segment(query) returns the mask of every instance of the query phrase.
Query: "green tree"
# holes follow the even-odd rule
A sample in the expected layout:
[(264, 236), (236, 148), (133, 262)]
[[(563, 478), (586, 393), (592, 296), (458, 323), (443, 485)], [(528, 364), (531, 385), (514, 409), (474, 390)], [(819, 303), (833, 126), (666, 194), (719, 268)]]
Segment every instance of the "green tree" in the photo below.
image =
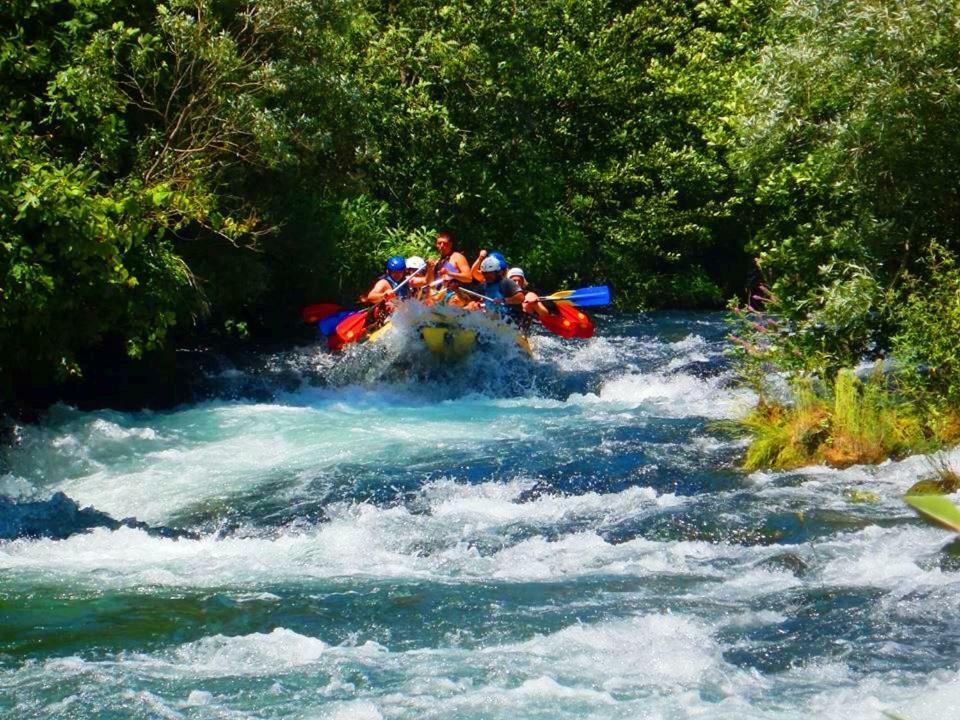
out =
[(960, 7), (945, 0), (913, 0), (897, 3), (868, 0), (784, 1), (773, 26), (773, 38), (749, 72), (743, 74), (732, 120), (739, 139), (731, 160), (741, 183), (740, 195), (752, 199), (756, 228), (750, 247), (775, 299), (766, 309), (788, 323), (782, 340), (802, 355), (806, 369), (828, 373), (888, 347), (897, 321), (893, 311), (908, 273), (926, 277), (921, 261), (934, 241), (955, 252), (955, 229), (960, 219), (960, 201), (954, 189), (960, 184), (960, 138), (955, 131), (960, 115), (960, 87), (956, 62), (960, 47)]
[[(298, 164), (297, 151), (323, 141), (324, 128), (289, 99), (290, 86), (332, 88), (329, 76), (297, 78), (308, 58), (296, 38), (307, 30), (315, 53), (332, 52), (340, 28), (325, 5), (317, 2), (173, 0), (167, 3), (106, 0), (13, 0), (0, 11), (0, 154), (0, 336), (3, 395), (9, 397), (33, 383), (44, 385), (53, 374), (76, 374), (78, 353), (104, 342), (122, 345), (133, 357), (164, 344), (169, 327), (206, 311), (209, 288), (242, 287), (237, 303), (262, 291), (247, 273), (243, 281), (217, 282), (232, 276), (199, 277), (186, 258), (241, 258), (249, 268), (251, 253), (237, 253), (237, 248), (255, 249), (264, 227), (251, 186), (262, 174)], [(204, 271), (218, 264), (199, 262)]]

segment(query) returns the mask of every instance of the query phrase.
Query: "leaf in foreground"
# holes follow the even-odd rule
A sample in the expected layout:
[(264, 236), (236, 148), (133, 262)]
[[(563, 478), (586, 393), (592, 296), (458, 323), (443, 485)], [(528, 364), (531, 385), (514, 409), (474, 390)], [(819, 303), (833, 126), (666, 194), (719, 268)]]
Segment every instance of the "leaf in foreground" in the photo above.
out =
[(960, 532), (960, 510), (950, 500), (943, 496), (929, 495), (908, 495), (903, 499), (911, 506), (926, 520), (934, 524), (949, 530)]

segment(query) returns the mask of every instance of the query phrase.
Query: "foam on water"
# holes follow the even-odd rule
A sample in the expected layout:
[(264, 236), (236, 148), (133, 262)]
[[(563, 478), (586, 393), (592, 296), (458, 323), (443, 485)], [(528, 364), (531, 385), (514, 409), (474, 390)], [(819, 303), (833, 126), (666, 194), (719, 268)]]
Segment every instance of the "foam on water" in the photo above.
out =
[[(534, 362), (516, 355), (509, 343), (453, 369), (403, 356), (412, 321), (381, 347), (354, 348), (342, 359), (308, 346), (217, 370), (216, 382), (257, 389), (254, 399), (215, 399), (163, 413), (82, 412), (58, 406), (42, 424), (22, 428), (20, 446), (5, 452), (0, 492), (17, 500), (44, 499), (56, 488), (104, 512), (167, 524), (173, 518), (199, 533), (199, 539), (169, 539), (126, 527), (71, 536), (63, 541), (23, 539), (0, 543), (0, 614), (10, 607), (15, 635), (33, 614), (44, 619), (22, 639), (0, 631), (0, 712), (16, 717), (351, 718), (539, 718), (873, 720), (886, 711), (909, 717), (942, 717), (959, 703), (960, 565), (943, 547), (948, 538), (916, 521), (899, 496), (931, 467), (923, 456), (881, 466), (739, 474), (733, 466), (739, 441), (711, 434), (707, 421), (740, 416), (754, 399), (731, 385), (717, 318), (679, 316), (660, 319), (598, 318), (599, 336), (575, 343), (538, 335)], [(170, 613), (169, 623), (141, 629), (136, 618), (150, 606)], [(78, 628), (115, 628), (123, 644), (84, 634)]]
[(144, 585), (197, 587), (256, 586), (282, 580), (326, 579), (346, 576), (428, 578), (460, 577), (522, 580), (608, 572), (620, 574), (639, 568), (651, 552), (648, 541), (611, 545), (594, 532), (579, 532), (551, 542), (536, 535), (488, 555), (479, 551), (486, 537), (497, 537), (508, 527), (516, 529), (560, 526), (564, 523), (597, 527), (675, 506), (682, 501), (672, 495), (662, 496), (647, 488), (633, 488), (607, 496), (592, 493), (569, 497), (547, 496), (518, 504), (517, 497), (532, 484), (519, 482), (503, 487), (491, 484), (458, 487), (447, 481), (428, 486), (414, 506), (423, 506), (428, 512), (412, 512), (404, 507), (379, 508), (368, 504), (336, 504), (329, 508), (330, 521), (312, 530), (288, 530), (265, 537), (211, 536), (198, 540), (169, 540), (125, 527), (115, 531), (100, 530), (61, 541), (22, 540), (0, 545), (0, 569), (47, 582), (67, 579), (81, 585), (135, 587)]
[[(258, 492), (260, 485), (272, 492), (296, 489), (319, 472), (345, 464), (387, 466), (399, 460), (407, 465), (444, 456), (460, 462), (487, 456), (498, 441), (544, 443), (546, 432), (565, 426), (579, 430), (586, 424), (601, 430), (613, 421), (643, 417), (731, 417), (742, 413), (752, 399), (748, 392), (726, 388), (723, 377), (702, 378), (688, 373), (639, 372), (606, 380), (597, 393), (575, 394), (560, 400), (531, 395), (503, 399), (475, 393), (437, 403), (422, 395), (423, 385), (327, 388), (305, 386), (296, 392), (280, 392), (275, 403), (253, 403), (212, 401), (173, 413), (146, 413), (120, 418), (117, 413), (82, 414), (60, 408), (50, 424), (26, 429), (23, 446), (11, 455), (10, 464), (18, 482), (65, 492), (79, 502), (121, 517), (133, 516), (150, 523), (163, 523), (189, 509), (215, 503), (229, 505), (241, 494)], [(538, 422), (505, 422), (504, 410), (521, 414), (538, 413)], [(702, 339), (690, 346), (700, 348)]]
[(662, 417), (703, 417), (717, 419), (738, 417), (744, 415), (755, 401), (755, 397), (750, 391), (730, 389), (724, 386), (725, 380), (719, 377), (707, 379), (684, 373), (638, 373), (622, 376), (604, 383), (598, 395), (585, 396), (579, 400), (586, 403), (607, 403), (627, 408), (646, 407), (649, 413)]
[[(115, 658), (95, 661), (64, 657), (5, 673), (5, 681), (25, 692), (40, 679), (53, 677), (81, 691), (46, 707), (45, 717), (68, 707), (98, 702), (112, 694), (127, 709), (142, 705), (161, 716), (190, 708), (206, 708), (218, 715), (243, 712), (244, 696), (203, 690), (248, 677), (270, 681), (268, 693), (282, 717), (295, 707), (302, 716), (337, 717), (512, 717), (544, 714), (551, 717), (679, 717), (730, 718), (732, 713), (754, 718), (816, 718), (866, 720), (889, 710), (910, 717), (942, 717), (960, 698), (960, 676), (949, 670), (895, 684), (876, 677), (857, 677), (843, 662), (809, 663), (769, 678), (730, 665), (723, 657), (724, 647), (703, 622), (682, 615), (662, 614), (591, 624), (576, 623), (550, 634), (474, 650), (454, 647), (393, 652), (373, 642), (337, 646), (283, 628), (234, 637), (215, 635), (156, 654), (119, 653)], [(321, 692), (305, 693), (296, 690), (312, 677), (322, 680)], [(796, 692), (809, 696), (801, 708), (784, 701)], [(374, 677), (386, 685), (382, 690), (356, 680)]]

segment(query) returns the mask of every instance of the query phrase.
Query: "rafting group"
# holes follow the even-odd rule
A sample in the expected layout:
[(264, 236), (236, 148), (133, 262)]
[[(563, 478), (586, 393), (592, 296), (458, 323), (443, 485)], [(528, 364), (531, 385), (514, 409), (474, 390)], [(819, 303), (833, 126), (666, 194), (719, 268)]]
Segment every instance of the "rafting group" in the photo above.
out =
[(501, 331), (507, 329), (517, 336), (517, 342), (529, 352), (526, 337), (534, 321), (563, 338), (590, 338), (594, 331), (593, 322), (580, 308), (610, 303), (609, 290), (604, 286), (555, 293), (548, 296), (540, 296), (530, 287), (522, 267), (509, 267), (502, 253), (482, 250), (471, 265), (464, 254), (455, 250), (452, 235), (443, 231), (436, 236), (437, 258), (426, 260), (419, 256), (393, 256), (386, 261), (385, 272), (358, 301), (368, 307), (351, 311), (329, 304), (314, 305), (304, 309), (304, 320), (316, 323), (331, 349), (338, 350), (365, 337), (372, 340), (389, 327), (390, 317), (402, 303), (414, 301), (432, 309), (433, 322), (420, 332), (428, 348), (435, 353), (449, 353), (452, 346), (473, 346), (477, 332), (451, 326), (466, 313), (483, 315), (492, 328)]

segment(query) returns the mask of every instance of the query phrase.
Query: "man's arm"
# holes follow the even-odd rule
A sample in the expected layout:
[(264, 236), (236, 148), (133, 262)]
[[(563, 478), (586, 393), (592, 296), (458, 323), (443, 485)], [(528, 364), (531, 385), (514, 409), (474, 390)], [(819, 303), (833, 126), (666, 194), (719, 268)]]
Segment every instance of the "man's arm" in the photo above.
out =
[(520, 305), (524, 302), (525, 294), (516, 282), (508, 278), (501, 282), (501, 294), (503, 295), (505, 304), (510, 305)]
[(457, 268), (457, 272), (447, 272), (447, 277), (464, 284), (470, 284), (473, 280), (473, 273), (472, 269), (464, 256), (458, 252), (454, 252), (451, 256), (449, 262)]
[(367, 302), (374, 303), (378, 303), (393, 294), (390, 284), (384, 279), (380, 279), (367, 294), (366, 297)]
[(483, 260), (488, 254), (486, 250), (481, 249), (476, 260), (470, 268), (471, 276), (472, 280), (480, 283), (484, 282), (484, 278), (479, 269)]

